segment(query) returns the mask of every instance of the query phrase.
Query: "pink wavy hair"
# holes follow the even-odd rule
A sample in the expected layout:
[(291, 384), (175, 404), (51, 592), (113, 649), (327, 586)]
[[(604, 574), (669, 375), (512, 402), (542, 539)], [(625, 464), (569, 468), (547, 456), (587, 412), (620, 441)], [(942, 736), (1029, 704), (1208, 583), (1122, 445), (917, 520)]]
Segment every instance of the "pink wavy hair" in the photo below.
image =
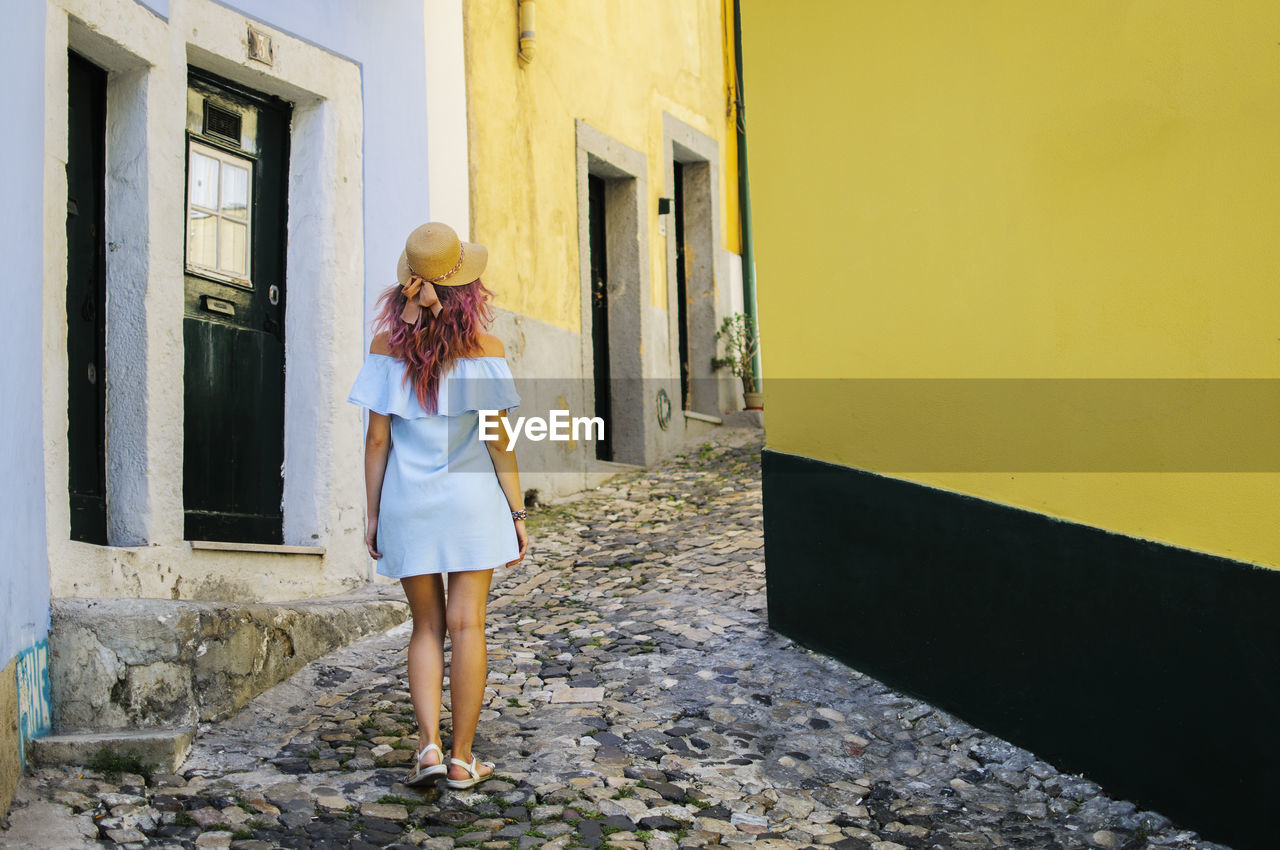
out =
[(471, 356), (481, 349), (479, 334), (492, 320), (492, 310), (488, 303), (494, 294), (478, 279), (468, 284), (457, 286), (436, 286), (435, 290), (442, 309), (438, 317), (425, 307), (412, 326), (400, 318), (407, 300), (399, 283), (387, 288), (378, 298), (378, 312), (373, 324), (374, 333), (388, 332), (388, 348), (392, 356), (406, 363), (406, 383), (412, 378), (417, 399), (425, 411), (435, 414), (437, 407), (437, 395), (441, 377), (456, 358)]

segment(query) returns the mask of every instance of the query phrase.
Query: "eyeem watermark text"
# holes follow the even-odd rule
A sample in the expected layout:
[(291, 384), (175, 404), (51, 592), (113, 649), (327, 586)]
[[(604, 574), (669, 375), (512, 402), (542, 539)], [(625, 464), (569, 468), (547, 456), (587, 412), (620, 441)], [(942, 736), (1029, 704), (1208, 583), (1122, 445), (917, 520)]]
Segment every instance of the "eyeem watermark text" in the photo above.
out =
[(480, 410), (479, 415), (480, 439), (487, 441), (497, 440), (499, 423), (508, 436), (510, 448), (514, 448), (522, 435), (532, 441), (538, 442), (547, 439), (554, 441), (587, 440), (604, 440), (605, 424), (602, 417), (570, 417), (568, 410), (551, 410), (549, 419), (535, 416), (510, 418), (499, 416), (499, 410)]

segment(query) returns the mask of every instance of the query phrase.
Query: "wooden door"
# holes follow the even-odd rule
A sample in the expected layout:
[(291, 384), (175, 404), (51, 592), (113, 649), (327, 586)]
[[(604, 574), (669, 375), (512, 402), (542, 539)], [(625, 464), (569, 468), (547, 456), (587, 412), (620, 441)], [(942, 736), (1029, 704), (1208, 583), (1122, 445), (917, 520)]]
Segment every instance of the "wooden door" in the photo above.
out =
[(76, 54), (69, 53), (68, 80), (67, 242), (68, 424), (70, 531), (71, 539), (107, 545), (105, 451), (105, 179), (106, 72)]
[(288, 104), (191, 68), (188, 85), (186, 234), (184, 330), (184, 505), (186, 538), (240, 542), (282, 543), (285, 328), (285, 259), (287, 179), (290, 108)]

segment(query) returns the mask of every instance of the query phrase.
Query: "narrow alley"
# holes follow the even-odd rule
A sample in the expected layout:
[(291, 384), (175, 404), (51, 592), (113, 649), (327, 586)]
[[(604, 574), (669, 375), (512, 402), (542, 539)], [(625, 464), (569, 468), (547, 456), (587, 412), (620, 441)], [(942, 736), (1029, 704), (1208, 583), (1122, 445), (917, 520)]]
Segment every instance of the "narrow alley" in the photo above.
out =
[(179, 776), (42, 769), (24, 779), (0, 847), (84, 846), (217, 848), (517, 848), (613, 847), (641, 850), (748, 844), (761, 848), (828, 846), (841, 850), (1024, 848), (1215, 848), (1166, 818), (1109, 796), (1087, 779), (1062, 773), (1025, 752), (767, 629), (759, 468), (762, 431), (735, 427), (646, 471), (626, 475), (580, 497), (541, 508), (531, 523), (532, 553), (520, 567), (495, 574), (488, 629), (491, 673), (474, 752), (497, 763), (497, 776), (471, 791), (415, 790), (402, 785), (417, 739), (404, 676), (408, 623), (327, 656), (258, 698), (232, 719), (203, 728)]

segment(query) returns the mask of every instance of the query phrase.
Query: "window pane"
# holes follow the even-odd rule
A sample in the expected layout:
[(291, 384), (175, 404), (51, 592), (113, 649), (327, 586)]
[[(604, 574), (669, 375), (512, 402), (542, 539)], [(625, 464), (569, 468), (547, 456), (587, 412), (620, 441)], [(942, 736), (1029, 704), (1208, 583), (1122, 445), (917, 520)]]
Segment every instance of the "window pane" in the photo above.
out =
[(248, 169), (240, 167), (227, 163), (222, 163), (222, 187), (221, 208), (224, 213), (242, 219), (247, 218), (247, 207), (249, 192), (249, 174)]
[(188, 263), (209, 268), (217, 268), (217, 232), (218, 220), (216, 216), (192, 208), (188, 224)]
[(225, 219), (221, 223), (221, 263), (220, 267), (222, 271), (242, 277), (247, 276), (246, 252), (247, 234), (247, 225)]
[(192, 150), (189, 165), (190, 185), (190, 199), (192, 204), (212, 209), (217, 209), (217, 201), (219, 161)]

